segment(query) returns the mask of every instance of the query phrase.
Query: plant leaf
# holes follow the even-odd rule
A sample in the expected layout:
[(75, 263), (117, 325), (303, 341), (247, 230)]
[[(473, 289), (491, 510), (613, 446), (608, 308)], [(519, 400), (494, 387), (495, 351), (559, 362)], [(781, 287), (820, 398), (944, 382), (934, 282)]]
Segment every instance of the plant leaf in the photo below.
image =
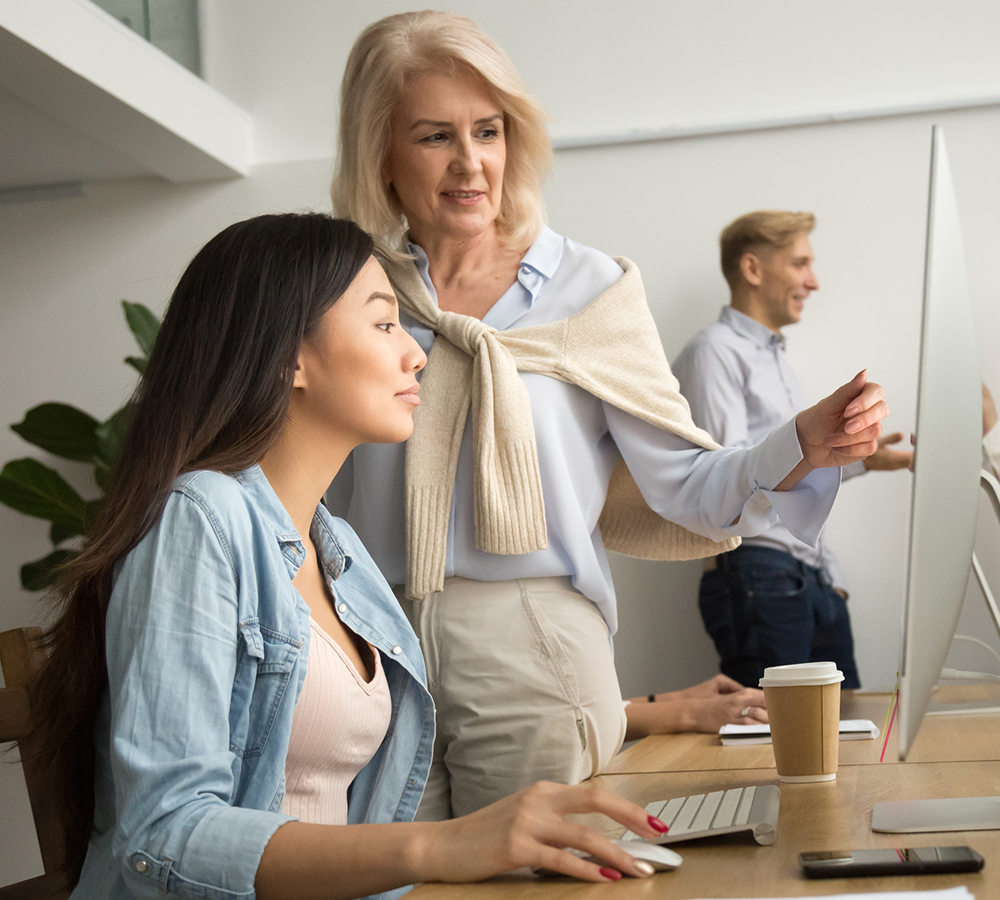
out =
[(110, 475), (120, 455), (123, 441), (131, 420), (132, 406), (126, 404), (95, 429), (98, 447), (95, 462), (95, 478), (103, 491), (107, 489)]
[(43, 403), (29, 410), (21, 422), (11, 425), (11, 429), (25, 440), (55, 455), (66, 459), (90, 462), (97, 453), (97, 440), (95, 432), (99, 422), (87, 413), (72, 406), (60, 403)]
[(144, 375), (148, 360), (146, 357), (142, 357), (128, 356), (124, 361), (138, 371), (140, 375)]
[(106, 492), (109, 488), (112, 469), (102, 460), (95, 461), (94, 476), (98, 486), (102, 491)]
[(85, 514), (86, 504), (76, 491), (54, 470), (31, 458), (25, 458), (7, 463), (0, 472), (0, 502), (24, 514), (58, 523), (63, 531), (73, 529), (75, 534), (85, 533)]
[(22, 587), (30, 591), (38, 591), (53, 585), (58, 577), (58, 567), (79, 555), (77, 551), (57, 549), (46, 556), (21, 567), (20, 574)]
[(105, 498), (101, 497), (96, 499), (86, 502), (84, 512), (84, 516), (85, 534), (89, 534), (99, 515)]
[(82, 532), (75, 528), (70, 528), (67, 524), (59, 522), (54, 522), (50, 529), (50, 539), (54, 546), (69, 538), (82, 534)]
[(148, 308), (141, 304), (123, 300), (122, 303), (127, 323), (138, 344), (144, 355), (148, 357), (156, 338), (159, 328), (159, 320)]

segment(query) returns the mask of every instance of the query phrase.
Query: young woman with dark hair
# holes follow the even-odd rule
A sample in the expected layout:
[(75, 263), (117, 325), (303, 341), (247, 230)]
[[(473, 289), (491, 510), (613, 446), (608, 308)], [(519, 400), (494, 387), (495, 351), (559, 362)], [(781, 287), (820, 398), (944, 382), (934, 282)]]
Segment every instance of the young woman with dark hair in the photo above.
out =
[[(310, 214), (259, 217), (228, 227), (197, 254), (177, 286), (134, 402), (130, 429), (92, 536), (60, 583), (61, 614), (48, 634), (49, 660), (35, 687), (36, 728), (57, 768), (71, 814), (68, 861), (80, 874), (74, 897), (356, 897), (428, 880), (473, 881), (518, 866), (539, 865), (597, 882), (646, 873), (632, 858), (594, 832), (563, 820), (570, 812), (601, 811), (650, 838), (661, 827), (638, 807), (595, 787), (541, 784), (459, 821), (410, 824), (424, 786), (433, 748), (433, 712), (419, 646), (389, 589), (353, 531), (326, 511), (319, 499), (349, 452), (360, 443), (404, 441), (410, 433), (424, 353), (400, 326), (394, 293), (373, 254), (373, 239), (350, 222)], [(570, 846), (598, 855), (616, 869), (601, 868), (563, 851)]]

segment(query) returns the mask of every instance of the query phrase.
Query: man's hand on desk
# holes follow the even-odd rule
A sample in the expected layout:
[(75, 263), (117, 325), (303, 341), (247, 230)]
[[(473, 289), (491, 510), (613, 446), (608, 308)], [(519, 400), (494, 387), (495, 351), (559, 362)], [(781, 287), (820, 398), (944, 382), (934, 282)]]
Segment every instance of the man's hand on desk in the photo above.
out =
[(884, 435), (878, 439), (878, 449), (870, 456), (863, 460), (866, 470), (889, 471), (912, 468), (913, 450), (903, 450), (893, 449), (890, 445), (902, 442), (905, 435), (901, 432), (896, 432), (888, 435)]

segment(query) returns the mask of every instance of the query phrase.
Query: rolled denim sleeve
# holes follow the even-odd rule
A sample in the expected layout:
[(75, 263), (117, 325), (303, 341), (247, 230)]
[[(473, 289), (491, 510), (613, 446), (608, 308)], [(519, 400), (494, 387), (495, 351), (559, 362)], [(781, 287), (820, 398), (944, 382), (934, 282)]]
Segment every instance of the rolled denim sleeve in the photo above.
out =
[(772, 489), (803, 459), (793, 420), (778, 428), (757, 446), (708, 451), (606, 404), (609, 430), (648, 505), (660, 516), (717, 541), (736, 535), (747, 537), (757, 535), (773, 525), (779, 515), (794, 536), (813, 545), (818, 539), (839, 489), (840, 469), (815, 470), (789, 491), (776, 492)]
[(241, 633), (238, 571), (229, 545), (215, 516), (195, 498), (175, 491), (155, 527), (125, 559), (117, 575), (107, 614), (107, 663), (112, 709), (110, 753), (116, 791), (117, 826), (112, 845), (128, 889), (138, 898), (168, 895), (205, 898), (254, 897), (254, 877), (264, 848), (276, 829), (290, 819), (276, 812), (238, 807), (234, 772), (241, 750), (230, 741), (230, 713), (240, 652)]

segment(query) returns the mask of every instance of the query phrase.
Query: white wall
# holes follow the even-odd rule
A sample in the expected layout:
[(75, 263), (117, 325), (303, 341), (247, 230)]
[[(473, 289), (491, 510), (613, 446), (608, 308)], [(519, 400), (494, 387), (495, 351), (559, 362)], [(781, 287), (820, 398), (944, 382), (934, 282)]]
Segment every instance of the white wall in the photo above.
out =
[[(963, 222), (985, 378), (1000, 390), (1000, 359), (993, 348), (1000, 330), (1000, 276), (992, 263), (1000, 240), (1000, 107), (985, 109), (613, 148), (559, 152), (546, 194), (551, 224), (574, 238), (639, 262), (666, 352), (673, 358), (693, 332), (712, 321), (727, 298), (714, 249), (720, 227), (742, 212), (765, 206), (813, 210), (819, 219), (813, 242), (822, 289), (809, 300), (802, 324), (788, 331), (789, 353), (809, 394), (818, 398), (864, 366), (887, 387), (891, 429), (910, 430), (914, 419), (917, 340), (931, 120), (945, 126)], [(403, 7), (378, 0), (359, 5), (312, 0), (203, 0), (205, 71), (210, 82), (254, 114), (258, 167), (242, 182), (180, 187), (151, 180), (92, 185), (83, 198), (0, 208), (0, 423), (16, 422), (32, 404), (59, 399), (106, 416), (126, 397), (132, 379), (120, 359), (134, 350), (117, 305), (122, 297), (161, 309), (178, 274), (197, 247), (228, 223), (259, 212), (326, 207), (339, 79), (348, 48), (365, 23)], [(1000, 93), (1000, 72), (992, 39), (1000, 24), (1000, 7), (990, 3), (842, 0), (690, 3), (678, 0), (560, 2), (457, 0), (450, 8), (470, 15), (508, 50), (531, 88), (555, 116), (553, 134), (567, 136), (734, 121)], [(861, 678), (870, 687), (887, 687), (895, 670), (910, 475), (872, 474), (844, 486), (827, 530), (850, 581)], [(698, 565), (614, 559), (624, 624), (617, 644), (622, 686), (627, 694), (679, 686), (715, 671), (716, 661), (695, 610)], [(18, 567), (48, 551), (45, 526), (0, 508), (0, 630), (43, 618), (37, 598), (18, 589)], [(18, 788), (0, 771), (0, 848), (0, 885), (36, 868), (22, 837), (30, 827)], [(12, 433), (0, 429), (0, 461), (35, 452)], [(90, 491), (81, 468), (53, 463)]]

